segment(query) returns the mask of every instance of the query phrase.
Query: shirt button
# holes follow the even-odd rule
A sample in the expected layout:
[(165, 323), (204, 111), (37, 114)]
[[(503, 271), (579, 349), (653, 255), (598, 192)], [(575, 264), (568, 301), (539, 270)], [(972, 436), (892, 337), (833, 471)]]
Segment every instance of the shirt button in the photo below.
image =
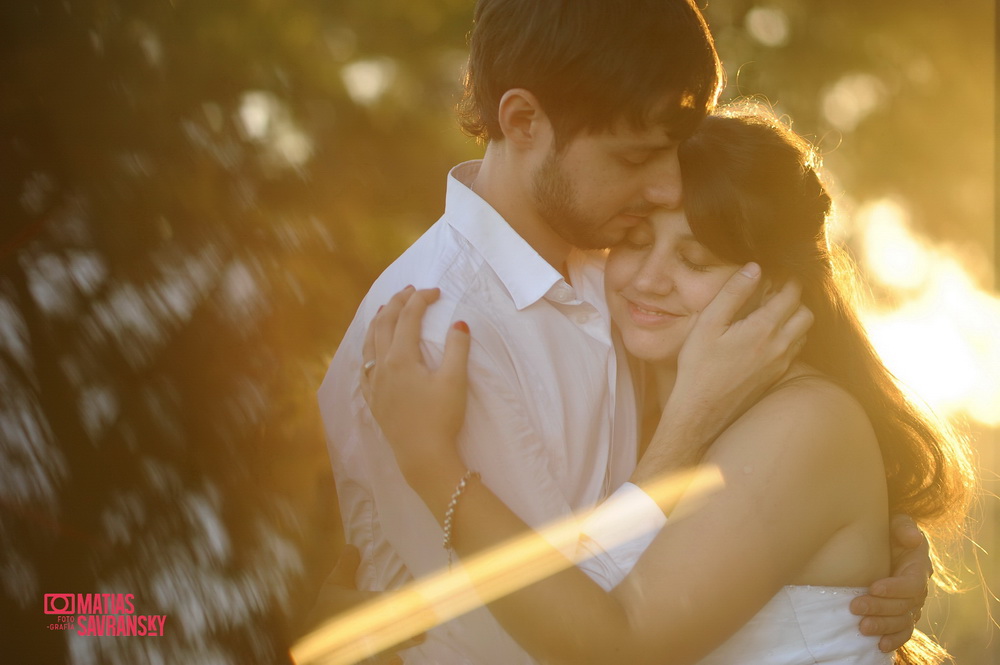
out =
[(584, 324), (589, 320), (590, 316), (587, 314), (576, 314), (573, 319), (579, 324)]
[(553, 292), (553, 297), (557, 302), (564, 303), (570, 299), (571, 295), (567, 289), (563, 288), (558, 288)]

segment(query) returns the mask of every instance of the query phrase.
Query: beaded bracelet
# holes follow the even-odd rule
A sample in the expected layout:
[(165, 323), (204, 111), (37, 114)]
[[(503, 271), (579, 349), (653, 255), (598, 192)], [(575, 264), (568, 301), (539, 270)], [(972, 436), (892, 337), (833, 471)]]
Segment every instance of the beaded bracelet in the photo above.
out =
[(456, 487), (450, 499), (446, 509), (443, 525), (444, 535), (443, 542), (443, 546), (448, 553), (448, 563), (450, 569), (452, 562), (452, 558), (454, 550), (453, 543), (453, 523), (455, 511), (461, 497), (468, 485), (470, 480), (474, 479), (479, 480), (481, 477), (478, 472), (467, 470)]

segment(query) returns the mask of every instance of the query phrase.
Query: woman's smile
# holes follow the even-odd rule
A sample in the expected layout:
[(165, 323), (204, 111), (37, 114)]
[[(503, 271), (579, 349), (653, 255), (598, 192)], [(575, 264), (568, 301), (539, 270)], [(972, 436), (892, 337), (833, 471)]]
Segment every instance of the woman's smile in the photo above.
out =
[(622, 294), (618, 294), (624, 299), (628, 306), (630, 318), (635, 325), (643, 327), (653, 327), (670, 325), (684, 316), (628, 297)]

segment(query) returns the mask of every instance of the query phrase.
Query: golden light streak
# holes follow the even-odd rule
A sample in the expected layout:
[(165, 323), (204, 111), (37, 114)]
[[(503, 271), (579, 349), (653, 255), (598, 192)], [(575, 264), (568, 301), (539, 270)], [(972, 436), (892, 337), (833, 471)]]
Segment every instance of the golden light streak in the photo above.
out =
[[(452, 571), (444, 570), (415, 581), (396, 591), (386, 593), (356, 609), (333, 618), (299, 641), (291, 649), (292, 659), (299, 665), (348, 665), (371, 656), (440, 624), (554, 574), (579, 562), (583, 556), (566, 557), (565, 553), (576, 553), (580, 534), (579, 523), (588, 513), (572, 515), (537, 532), (533, 531), (470, 558)], [(682, 494), (688, 499), (701, 498), (722, 486), (721, 475), (716, 467), (704, 467), (696, 470), (668, 476), (643, 489), (663, 508), (675, 505)], [(637, 534), (618, 532), (606, 541), (610, 547), (626, 542)], [(624, 513), (628, 508), (627, 504), (620, 507)], [(682, 517), (674, 514), (671, 519)]]

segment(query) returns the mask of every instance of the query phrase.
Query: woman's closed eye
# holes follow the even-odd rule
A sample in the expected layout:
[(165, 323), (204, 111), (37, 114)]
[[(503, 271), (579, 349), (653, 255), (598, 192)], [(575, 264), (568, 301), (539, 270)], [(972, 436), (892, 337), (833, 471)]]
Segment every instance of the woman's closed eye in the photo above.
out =
[(721, 259), (708, 248), (695, 240), (680, 243), (677, 249), (677, 255), (681, 264), (690, 270), (697, 272), (706, 272), (716, 268), (728, 265), (728, 262)]
[(679, 254), (681, 263), (690, 270), (698, 272), (705, 272), (711, 269), (712, 265), (708, 263), (700, 263), (683, 254)]

